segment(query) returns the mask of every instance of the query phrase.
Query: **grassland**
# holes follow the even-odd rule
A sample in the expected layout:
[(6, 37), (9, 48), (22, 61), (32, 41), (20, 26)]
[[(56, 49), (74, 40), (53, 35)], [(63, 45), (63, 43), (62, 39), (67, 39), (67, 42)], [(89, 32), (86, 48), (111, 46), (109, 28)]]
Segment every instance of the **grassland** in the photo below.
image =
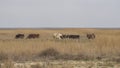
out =
[[(32, 61), (36, 61), (49, 59), (60, 60), (90, 60), (99, 59), (97, 60), (107, 59), (115, 61), (120, 62), (120, 30), (104, 29), (81, 29), (77, 28), (75, 29), (19, 29), (13, 30), (15, 29), (9, 30), (0, 30), (0, 61), (2, 61), (10, 59), (14, 61), (28, 61), (28, 60)], [(53, 38), (53, 33), (57, 33), (56, 32), (68, 34), (78, 34), (81, 36), (79, 40), (72, 40), (68, 39), (64, 40), (58, 40)], [(15, 39), (15, 35), (19, 33), (23, 33), (26, 36), (31, 33), (36, 33), (40, 34), (40, 38), (38, 39)], [(86, 36), (87, 33), (94, 33), (96, 36), (96, 38), (92, 40), (87, 39)]]

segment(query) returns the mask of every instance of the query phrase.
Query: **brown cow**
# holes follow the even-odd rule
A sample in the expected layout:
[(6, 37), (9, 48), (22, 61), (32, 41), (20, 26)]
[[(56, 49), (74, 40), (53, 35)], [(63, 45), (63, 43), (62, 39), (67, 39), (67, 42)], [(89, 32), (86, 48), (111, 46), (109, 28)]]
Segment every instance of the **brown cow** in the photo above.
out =
[(93, 32), (92, 34), (88, 34), (86, 35), (88, 39), (95, 39), (95, 34)]
[(23, 39), (24, 38), (24, 34), (17, 34), (15, 37), (15, 39)]
[(30, 34), (26, 37), (29, 39), (32, 39), (39, 38), (39, 34)]

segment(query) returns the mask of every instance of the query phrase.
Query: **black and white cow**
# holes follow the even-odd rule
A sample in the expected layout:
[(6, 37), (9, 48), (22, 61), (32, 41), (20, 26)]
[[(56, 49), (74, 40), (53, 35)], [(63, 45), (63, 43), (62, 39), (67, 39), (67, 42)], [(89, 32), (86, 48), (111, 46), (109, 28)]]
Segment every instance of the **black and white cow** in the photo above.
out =
[(53, 37), (56, 39), (79, 39), (80, 37), (80, 35), (67, 34), (55, 33), (54, 32)]
[(68, 34), (63, 34), (62, 37), (62, 39), (79, 39), (80, 37), (80, 35), (75, 35), (71, 34), (67, 35)]

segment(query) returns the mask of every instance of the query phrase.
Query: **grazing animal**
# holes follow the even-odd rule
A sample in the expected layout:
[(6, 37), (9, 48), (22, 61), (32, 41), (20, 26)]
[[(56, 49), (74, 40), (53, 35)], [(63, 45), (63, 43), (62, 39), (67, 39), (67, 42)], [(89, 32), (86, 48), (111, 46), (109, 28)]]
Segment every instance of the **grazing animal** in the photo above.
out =
[(78, 35), (68, 35), (69, 37), (69, 39), (79, 39), (81, 37)]
[(88, 39), (95, 39), (95, 34), (93, 32), (92, 34), (88, 34), (86, 35)]
[(81, 37), (78, 35), (62, 35), (62, 39), (79, 39)]
[(24, 34), (17, 34), (15, 37), (15, 39), (23, 39), (24, 38)]
[(81, 37), (78, 35), (70, 35), (58, 33), (54, 33), (53, 36), (55, 39), (79, 39)]
[(62, 39), (62, 34), (60, 33), (54, 33), (53, 36), (55, 39)]
[(69, 35), (63, 34), (61, 37), (62, 39), (69, 38)]
[(32, 39), (39, 38), (40, 35), (38, 34), (30, 34), (26, 37), (29, 39)]

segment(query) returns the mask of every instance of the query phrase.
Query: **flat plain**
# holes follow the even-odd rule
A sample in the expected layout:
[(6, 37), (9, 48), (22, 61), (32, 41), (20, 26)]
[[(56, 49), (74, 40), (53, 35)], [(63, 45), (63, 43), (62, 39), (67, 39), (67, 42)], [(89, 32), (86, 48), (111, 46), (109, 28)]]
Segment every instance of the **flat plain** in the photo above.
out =
[[(66, 28), (61, 29), (1, 29), (0, 32), (0, 58), (1, 68), (5, 68), (6, 66), (4, 65), (8, 65), (8, 67), (14, 68), (108, 68), (119, 68), (120, 60), (120, 30), (118, 29), (98, 29), (72, 28)], [(57, 39), (53, 38), (53, 33), (71, 34), (75, 34), (80, 35), (80, 39)], [(40, 37), (35, 39), (27, 39), (26, 37), (30, 34), (40, 34)], [(96, 39), (88, 39), (86, 36), (87, 33), (94, 33), (96, 37), (94, 38)], [(34, 63), (34, 62), (39, 63), (34, 65), (29, 66), (30, 63), (28, 65), (28, 67), (21, 66), (18, 64), (23, 63), (23, 65), (26, 61), (26, 65), (29, 62)], [(14, 37), (18, 34), (24, 34), (25, 36), (25, 38), (23, 39), (17, 39)], [(18, 65), (18, 67), (15, 67), (16, 62)], [(13, 67), (12, 67), (12, 63), (14, 63)], [(43, 66), (38, 66), (41, 64)]]

